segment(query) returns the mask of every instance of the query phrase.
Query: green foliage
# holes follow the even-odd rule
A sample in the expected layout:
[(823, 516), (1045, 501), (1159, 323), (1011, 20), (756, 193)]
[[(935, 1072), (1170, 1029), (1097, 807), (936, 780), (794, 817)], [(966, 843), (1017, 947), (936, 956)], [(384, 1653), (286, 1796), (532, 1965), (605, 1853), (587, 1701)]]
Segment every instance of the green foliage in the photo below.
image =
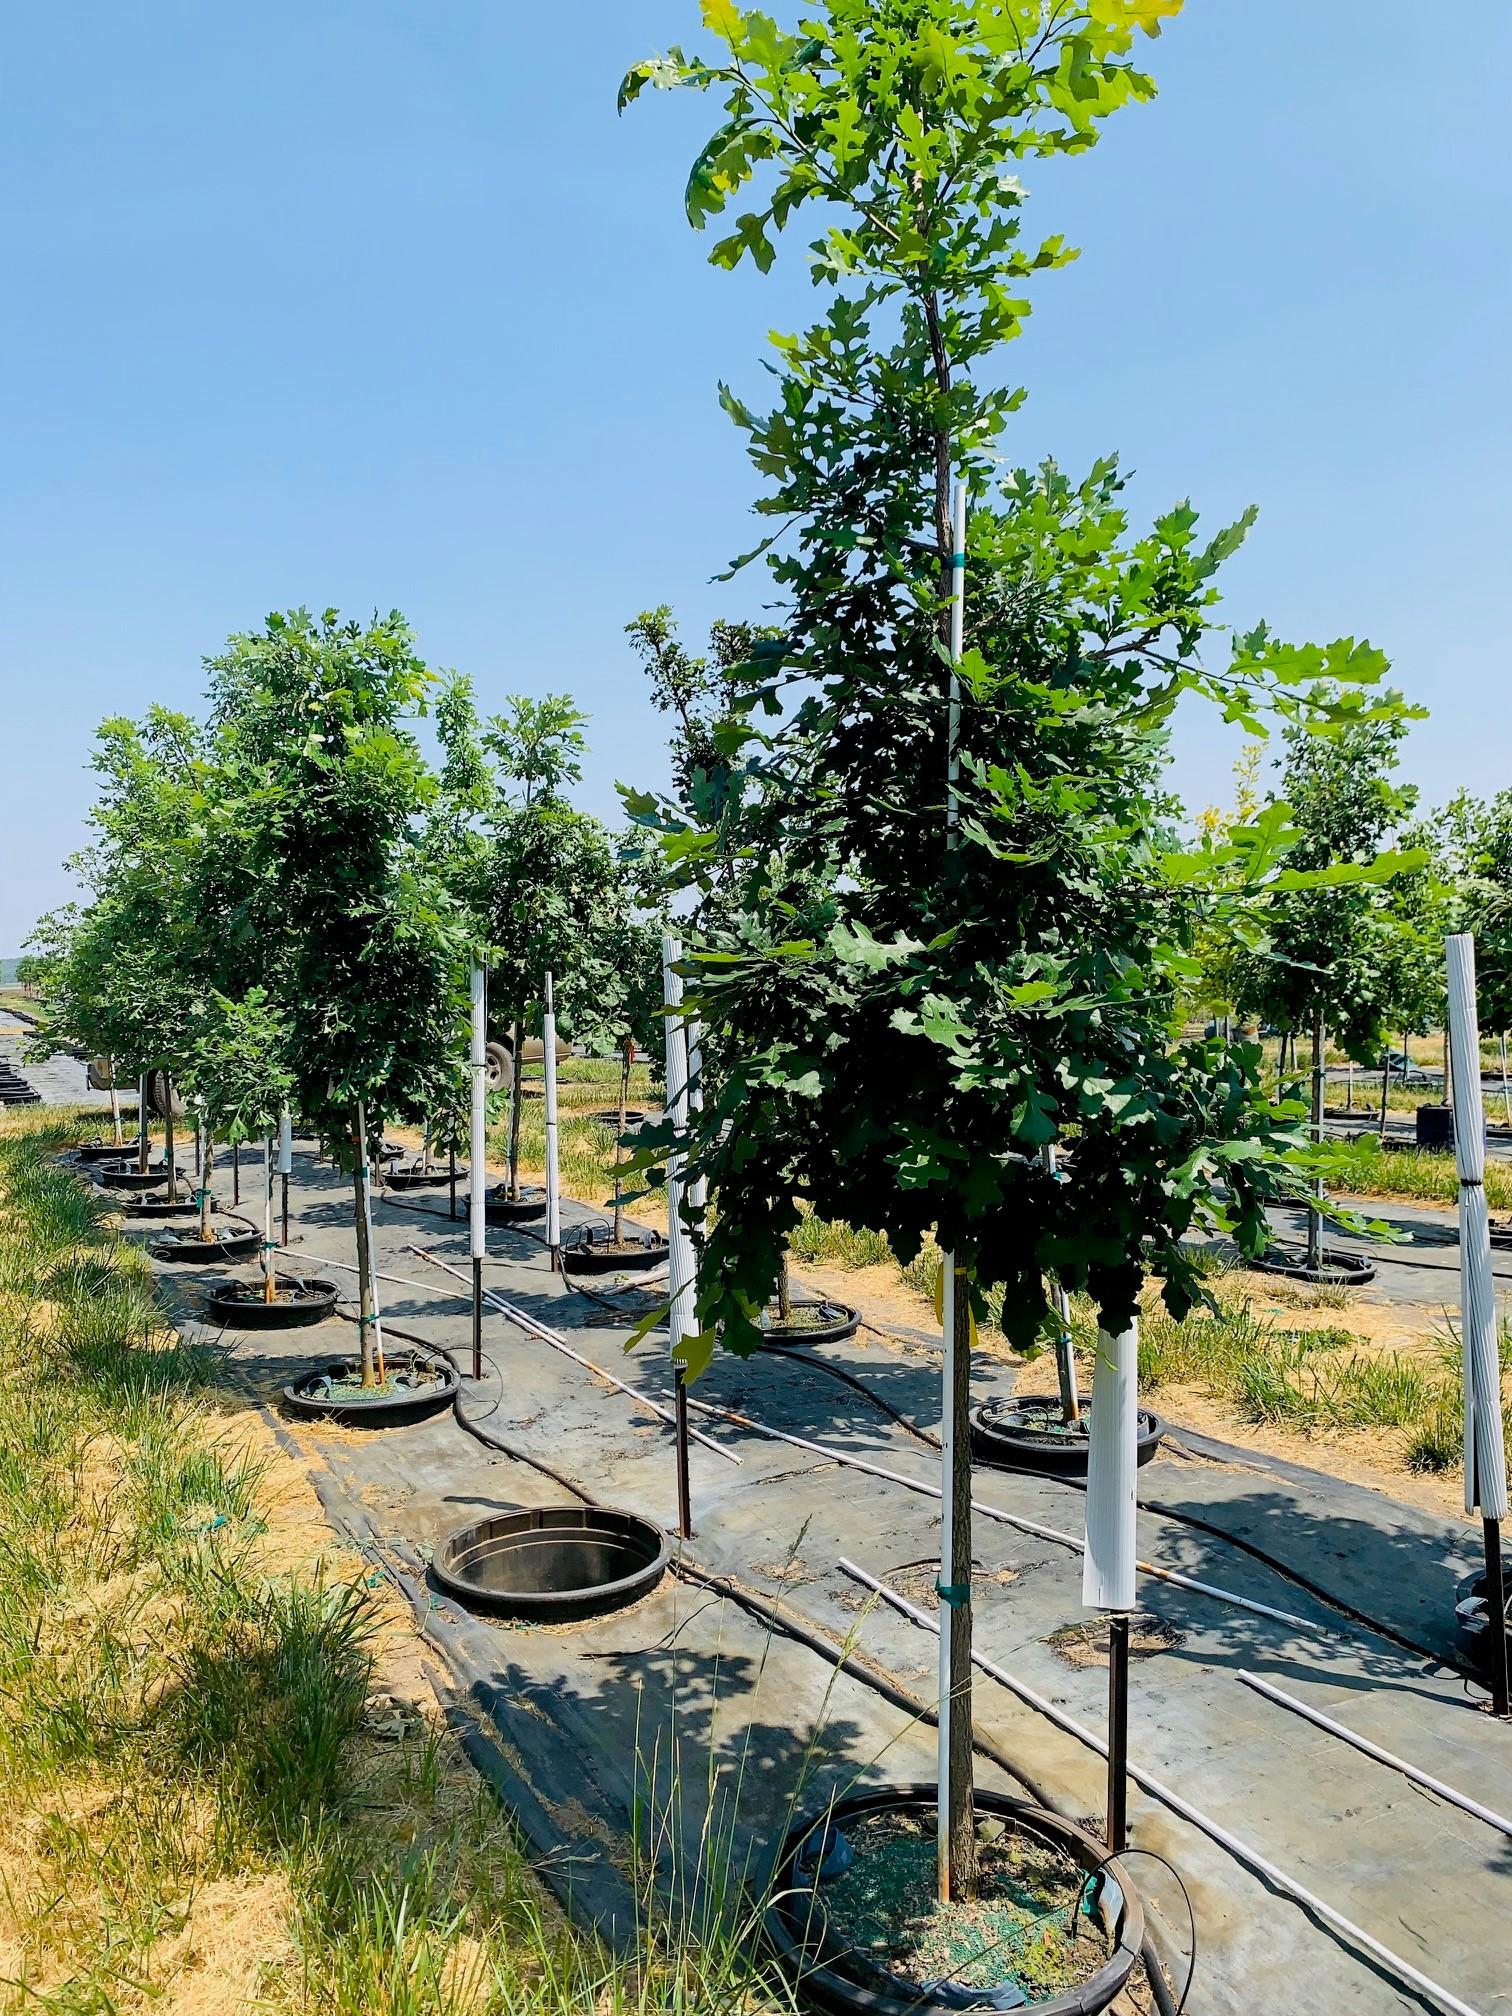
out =
[(262, 987), (252, 987), (240, 1001), (213, 990), (198, 1017), (197, 1035), (181, 1074), (185, 1091), (202, 1109), (213, 1138), (232, 1145), (270, 1138), (277, 1130), (281, 1113), (295, 1095), (294, 1075), (288, 1063), (289, 1029), (286, 1014), (274, 1005)]
[[(1324, 880), (1306, 888), (1279, 883), (1266, 908), (1264, 940), (1237, 973), (1237, 1002), (1242, 1012), (1286, 1030), (1309, 1029), (1319, 1017), (1358, 1061), (1373, 1062), (1387, 1027), (1420, 1029), (1438, 1006), (1434, 983), (1442, 965), (1442, 923), (1424, 830), (1401, 827), (1417, 794), (1392, 782), (1406, 728), (1405, 716), (1378, 715), (1319, 734), (1303, 723), (1287, 727), (1281, 784), (1267, 806), (1285, 817), (1296, 833), (1289, 866)], [(1400, 831), (1402, 851), (1395, 856), (1382, 852)]]
[(375, 1136), (388, 1118), (417, 1121), (445, 1102), (466, 1007), (466, 973), (474, 945), (466, 914), (425, 845), (423, 822), (437, 801), (437, 786), (412, 730), (433, 682), (398, 612), (364, 625), (301, 610), (270, 617), (264, 630), (234, 637), (210, 666), (216, 723), (230, 785), (221, 811), (244, 869), (248, 935), (267, 954), (269, 991), (287, 1030), (286, 1060), (300, 1109), (327, 1139), (347, 1150), (353, 1107), (363, 1101)]
[[(720, 94), (725, 116), (691, 171), (688, 214), (699, 229), (749, 184), (759, 202), (713, 250), (716, 265), (770, 264), (778, 235), (805, 205), (820, 206), (810, 268), (828, 306), (808, 330), (775, 337), (777, 400), (765, 414), (723, 392), (756, 467), (779, 621), (732, 667), (715, 748), (743, 779), (713, 818), (631, 797), (634, 816), (661, 830), (670, 874), (701, 898), (735, 862), (739, 888), (688, 952), (689, 989), (726, 1069), (690, 1152), (719, 1200), (701, 1266), (700, 1337), (682, 1348), (694, 1366), (722, 1341), (750, 1350), (784, 1250), (805, 1212), (883, 1235), (905, 1265), (933, 1238), (961, 1258), (1017, 1343), (1051, 1323), (1046, 1270), (1091, 1293), (1111, 1325), (1133, 1313), (1147, 1269), (1180, 1314), (1203, 1294), (1186, 1233), (1221, 1228), (1254, 1251), (1265, 1238), (1264, 1203), (1301, 1180), (1285, 1161), (1296, 1113), (1266, 1106), (1254, 1047), (1179, 1041), (1176, 1002), (1195, 977), (1198, 926), (1252, 942), (1257, 892), (1364, 878), (1366, 866), (1298, 870), (1287, 863), (1297, 837), (1279, 808), (1196, 852), (1179, 850), (1161, 781), (1169, 716), (1183, 694), (1201, 694), (1255, 733), (1269, 715), (1333, 734), (1401, 711), (1369, 694), (1386, 661), (1359, 641), (1293, 646), (1259, 626), (1212, 654), (1218, 570), (1245, 537), (1254, 513), (1204, 539), (1185, 501), (1132, 533), (1111, 459), (1076, 481), (1052, 465), (999, 480), (999, 437), (1021, 395), (1004, 386), (994, 352), (1021, 327), (1030, 278), (1072, 256), (1058, 236), (1023, 246), (1022, 160), (1089, 148), (1105, 116), (1154, 89), (1130, 58), (1137, 28), (1153, 33), (1174, 7), (973, 8), (961, 0), (825, 0), (793, 33), (730, 4), (704, 7), (722, 50), (711, 62), (675, 51), (631, 71), (622, 98), (674, 83)], [(953, 829), (946, 835), (951, 706), (947, 611), (953, 477), (973, 491)], [(1040, 1159), (1049, 1144), (1069, 1152), (1056, 1180)], [(666, 1133), (646, 1139), (643, 1167), (666, 1155)]]

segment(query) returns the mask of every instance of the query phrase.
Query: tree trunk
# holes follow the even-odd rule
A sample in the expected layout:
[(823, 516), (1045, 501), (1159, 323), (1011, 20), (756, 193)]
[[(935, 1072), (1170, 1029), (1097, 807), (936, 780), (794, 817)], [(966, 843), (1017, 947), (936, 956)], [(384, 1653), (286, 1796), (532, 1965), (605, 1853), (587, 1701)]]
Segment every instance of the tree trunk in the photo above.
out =
[(1443, 1061), (1443, 1104), (1447, 1107), (1452, 1107), (1453, 1099), (1452, 1064), (1447, 1027), (1443, 1033), (1442, 1051)]
[(110, 1109), (112, 1118), (113, 1138), (115, 1145), (120, 1146), (123, 1141), (119, 1098), (116, 1081), (115, 1057), (106, 1057), (109, 1082)]
[(144, 1174), (148, 1171), (150, 1156), (149, 1073), (139, 1074), (138, 1159), (138, 1170)]
[(271, 1305), (276, 1299), (275, 1256), (273, 1234), (274, 1190), (274, 1167), (273, 1140), (271, 1136), (264, 1139), (264, 1201), (262, 1254), (263, 1276), (263, 1301)]
[(359, 1338), (362, 1387), (366, 1389), (380, 1385), (381, 1377), (377, 1367), (375, 1299), (367, 1197), (368, 1169), (366, 1134), (363, 1107), (359, 1100), (354, 1111), (354, 1216), (359, 1276)]
[[(1312, 1040), (1312, 1133), (1314, 1144), (1321, 1145), (1324, 1138), (1325, 1069), (1326, 1033), (1322, 1009), (1315, 1012)], [(1310, 1212), (1308, 1221), (1307, 1262), (1309, 1269), (1316, 1271), (1322, 1266), (1323, 1221), (1320, 1207)], [(1324, 1193), (1322, 1178), (1317, 1176), (1314, 1180), (1314, 1195), (1320, 1206)]]
[(1384, 1141), (1387, 1131), (1387, 1121), (1390, 1074), (1389, 1056), (1387, 1062), (1383, 1065), (1382, 1074), (1379, 1127), (1380, 1136)]
[(1512, 1126), (1512, 1088), (1509, 1088), (1508, 1071), (1508, 1047), (1507, 1034), (1502, 1032), (1500, 1038), (1500, 1061), (1505, 1120), (1507, 1125)]
[(171, 1074), (166, 1069), (163, 1073), (165, 1116), (165, 1151), (167, 1167), (168, 1200), (171, 1204), (177, 1201), (177, 1184)]
[(200, 1173), (198, 1197), (199, 1213), (199, 1238), (208, 1244), (214, 1238), (211, 1222), (212, 1196), (213, 1145), (208, 1127), (203, 1128), (203, 1150), (200, 1160)]
[(972, 1563), (972, 1478), (969, 1458), (971, 1353), (969, 1271), (957, 1266), (950, 1313), (954, 1345), (950, 1389), (943, 1397), (950, 1416), (946, 1441), (953, 1459), (942, 1485), (950, 1494), (950, 1529), (947, 1580), (940, 1598), (942, 1620), (949, 1605), (948, 1670), (942, 1670), (941, 1679), (948, 1687), (945, 1729), (947, 1752), (948, 1811), (942, 1833), (941, 1901), (967, 1904), (976, 1894), (978, 1871), (973, 1774), (973, 1697), (971, 1581)]
[(1063, 1422), (1067, 1425), (1075, 1425), (1081, 1414), (1077, 1382), (1069, 1296), (1063, 1285), (1056, 1281), (1055, 1298), (1059, 1320), (1059, 1332), (1056, 1349), (1056, 1358), (1059, 1393)]
[(777, 1298), (779, 1322), (786, 1325), (791, 1323), (792, 1315), (790, 1256), (784, 1248), (777, 1280)]
[(518, 1199), (520, 1193), (519, 1172), (523, 1068), (523, 1016), (514, 1025), (514, 1037), (511, 1064), (511, 1098), (508, 1174), (510, 1199)]

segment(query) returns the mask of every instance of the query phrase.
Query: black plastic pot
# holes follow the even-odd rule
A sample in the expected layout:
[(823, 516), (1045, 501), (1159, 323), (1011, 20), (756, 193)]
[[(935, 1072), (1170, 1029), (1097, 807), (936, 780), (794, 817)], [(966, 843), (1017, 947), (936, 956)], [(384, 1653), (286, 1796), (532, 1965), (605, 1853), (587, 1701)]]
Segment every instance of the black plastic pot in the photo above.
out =
[(382, 1179), (384, 1187), (392, 1191), (405, 1191), (439, 1186), (449, 1181), (449, 1172), (445, 1167), (434, 1166), (427, 1168), (413, 1168), (393, 1167), (386, 1170)]
[[(1493, 1640), (1485, 1572), (1462, 1578), (1458, 1586), (1456, 1605), (1456, 1642), (1465, 1663), (1482, 1676), (1490, 1677)], [(1512, 1656), (1512, 1605), (1504, 1622), (1509, 1641), (1509, 1656)], [(1508, 1593), (1512, 1596), (1512, 1583), (1508, 1583)]]
[(300, 1418), (325, 1420), (348, 1426), (387, 1428), (419, 1421), (452, 1405), (459, 1387), (457, 1371), (445, 1358), (417, 1352), (386, 1355), (386, 1367), (397, 1379), (416, 1374), (432, 1374), (415, 1385), (366, 1401), (328, 1390), (332, 1381), (352, 1375), (360, 1362), (351, 1358), (330, 1361), (311, 1370), (282, 1390), (285, 1407)]
[(1320, 1266), (1314, 1269), (1308, 1265), (1305, 1253), (1276, 1246), (1260, 1258), (1244, 1263), (1255, 1271), (1272, 1274), (1310, 1285), (1354, 1287), (1366, 1285), (1375, 1279), (1376, 1267), (1361, 1255), (1341, 1249), (1322, 1249)]
[(119, 1144), (96, 1142), (78, 1144), (70, 1152), (76, 1160), (86, 1165), (104, 1162), (118, 1162), (133, 1155), (135, 1145), (129, 1140)]
[(849, 1866), (849, 1857), (838, 1853), (846, 1825), (879, 1813), (929, 1814), (932, 1829), (937, 1803), (935, 1786), (916, 1783), (851, 1794), (789, 1826), (774, 1860), (765, 1927), (782, 1965), (806, 2000), (835, 2016), (928, 2016), (928, 2012), (1028, 2008), (1037, 2016), (1093, 2016), (1109, 2007), (1123, 1990), (1138, 1960), (1145, 1931), (1143, 1905), (1123, 1865), (1084, 1830), (1041, 1807), (980, 1787), (974, 1795), (977, 1813), (1065, 1850), (1096, 1884), (1095, 1907), (1109, 1939), (1110, 1955), (1094, 1975), (1069, 1990), (1028, 2003), (1007, 1980), (1001, 1988), (966, 1988), (947, 1981), (921, 1985), (890, 1973), (831, 1935), (824, 1907), (825, 1880), (831, 1868)]
[(571, 1622), (606, 1614), (650, 1592), (664, 1575), (670, 1556), (670, 1540), (656, 1524), (635, 1514), (606, 1507), (573, 1505), (537, 1508), (493, 1516), (452, 1532), (434, 1554), (433, 1571), (439, 1585), (470, 1608), (539, 1623)]
[[(198, 1213), (198, 1205), (192, 1191), (188, 1191), (177, 1201), (171, 1203), (161, 1199), (134, 1197), (123, 1200), (116, 1208), (122, 1217), (137, 1220), (164, 1220)], [(217, 1212), (220, 1207), (212, 1200), (212, 1213)]]
[(762, 1326), (763, 1343), (766, 1348), (781, 1349), (814, 1346), (847, 1340), (856, 1333), (861, 1321), (858, 1310), (837, 1301), (795, 1299), (792, 1304), (793, 1309), (812, 1309), (823, 1313), (823, 1318), (812, 1323), (784, 1323), (778, 1319), (775, 1305), (771, 1305), (765, 1315)]
[[(1073, 1433), (1057, 1432), (1062, 1412), (1058, 1398), (1038, 1395), (989, 1401), (971, 1415), (973, 1455), (982, 1462), (1007, 1470), (1065, 1477), (1086, 1476), (1089, 1450), (1088, 1415), (1084, 1412)], [(1165, 1431), (1165, 1423), (1150, 1410), (1139, 1409), (1136, 1450), (1137, 1466), (1142, 1467), (1154, 1458)]]
[(297, 1281), (279, 1277), (279, 1296), (271, 1305), (262, 1299), (262, 1281), (218, 1284), (206, 1296), (206, 1314), (224, 1326), (243, 1331), (271, 1331), (312, 1326), (333, 1314), (340, 1293), (336, 1283), (319, 1278)]
[[(619, 1129), (619, 1115), (618, 1108), (594, 1111), (590, 1116), (593, 1121), (618, 1133)], [(648, 1115), (642, 1110), (627, 1107), (625, 1115), (625, 1132), (637, 1129), (645, 1124)]]
[(500, 1185), (485, 1193), (485, 1223), (508, 1226), (534, 1222), (544, 1217), (546, 1208), (545, 1192), (536, 1190), (523, 1192), (519, 1199), (510, 1199), (504, 1186)]
[(223, 1232), (206, 1242), (192, 1234), (155, 1241), (149, 1247), (150, 1255), (158, 1261), (168, 1263), (208, 1264), (218, 1261), (232, 1263), (244, 1261), (254, 1256), (260, 1249), (261, 1235), (258, 1230), (237, 1233)]
[(1452, 1107), (1439, 1103), (1418, 1105), (1415, 1115), (1415, 1131), (1416, 1145), (1421, 1148), (1452, 1151), (1455, 1145), (1455, 1113)]
[[(95, 1172), (104, 1187), (127, 1192), (145, 1191), (164, 1186), (168, 1180), (168, 1170), (162, 1162), (152, 1166), (144, 1173), (136, 1165), (122, 1162), (118, 1164), (107, 1163), (95, 1165)], [(181, 1168), (178, 1172), (178, 1182), (192, 1185), (192, 1179)]]
[(563, 1246), (563, 1266), (568, 1272), (595, 1276), (647, 1271), (666, 1262), (669, 1256), (669, 1242), (649, 1233), (639, 1234), (635, 1228), (626, 1228), (624, 1235), (628, 1243), (624, 1250), (617, 1250), (605, 1244), (611, 1236), (610, 1228), (592, 1228)]

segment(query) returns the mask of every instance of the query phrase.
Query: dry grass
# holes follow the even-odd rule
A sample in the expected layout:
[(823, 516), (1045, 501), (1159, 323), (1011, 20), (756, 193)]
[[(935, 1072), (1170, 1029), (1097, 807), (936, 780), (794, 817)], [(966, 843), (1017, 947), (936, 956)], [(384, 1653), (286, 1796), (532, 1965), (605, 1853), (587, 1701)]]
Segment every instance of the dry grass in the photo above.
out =
[(742, 2011), (775, 2000), (735, 1939), (649, 1936), (637, 1963), (619, 1962), (565, 1924), (533, 1876), (510, 1827), (435, 1708), (407, 1609), (368, 1560), (334, 1540), (305, 1477), (257, 1415), (239, 1412), (206, 1353), (184, 1346), (163, 1318), (142, 1257), (111, 1232), (100, 1201), (49, 1152), (91, 1123), (26, 1112), (0, 1117), (0, 2011), (104, 2016), (153, 2008), (170, 2016), (216, 2016), (250, 2008), (342, 2016), (506, 2016), (517, 2012)]

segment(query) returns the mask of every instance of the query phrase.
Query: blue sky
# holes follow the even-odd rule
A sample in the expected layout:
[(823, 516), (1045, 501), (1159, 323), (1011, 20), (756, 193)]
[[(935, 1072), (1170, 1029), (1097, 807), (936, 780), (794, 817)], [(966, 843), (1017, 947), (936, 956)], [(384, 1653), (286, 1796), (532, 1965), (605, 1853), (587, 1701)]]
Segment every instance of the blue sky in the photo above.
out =
[[(277, 605), (403, 608), (431, 661), (472, 671), (487, 706), (513, 690), (569, 689), (593, 716), (585, 803), (612, 815), (614, 780), (659, 781), (663, 738), (620, 634), (636, 609), (670, 600), (694, 631), (714, 613), (748, 611), (758, 590), (709, 580), (748, 541), (751, 477), (713, 393), (720, 375), (756, 392), (765, 330), (794, 324), (809, 302), (797, 243), (771, 279), (711, 270), (680, 209), (685, 168), (713, 108), (657, 93), (617, 120), (614, 88), (631, 59), (698, 34), (696, 0), (582, 0), (570, 11), (509, 0), (265, 0), (257, 8), (65, 0), (9, 18), (0, 127), (0, 250), (8, 283), (0, 313), (0, 737), (0, 953), (16, 950), (36, 913), (68, 893), (58, 862), (83, 836), (89, 731), (104, 713), (197, 702), (200, 657)], [(1410, 739), (1407, 769), (1431, 797), (1508, 783), (1509, 380), (1512, 13), (1502, 0), (1470, 0), (1442, 14), (1402, 0), (1188, 0), (1187, 14), (1147, 49), (1162, 97), (1119, 118), (1090, 158), (1029, 173), (1032, 224), (1083, 245), (1080, 264), (1044, 279), (1010, 369), (1032, 392), (1009, 443), (1015, 460), (1122, 453), (1142, 512), (1189, 494), (1212, 524), (1255, 501), (1261, 523), (1227, 576), (1230, 616), (1297, 636), (1366, 635), (1392, 653), (1401, 683), (1433, 711)], [(1196, 720), (1179, 728), (1176, 785), (1194, 805), (1226, 793), (1231, 740)]]

